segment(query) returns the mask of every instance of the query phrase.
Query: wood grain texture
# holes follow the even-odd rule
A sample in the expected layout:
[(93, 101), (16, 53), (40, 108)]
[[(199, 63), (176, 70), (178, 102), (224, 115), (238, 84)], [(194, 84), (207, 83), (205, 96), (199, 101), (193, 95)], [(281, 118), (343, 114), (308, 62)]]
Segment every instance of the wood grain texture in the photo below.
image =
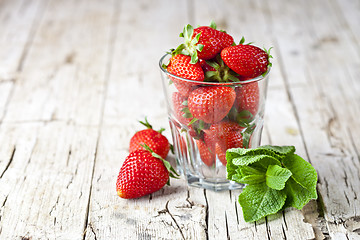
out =
[[(0, 239), (275, 239), (360, 239), (359, 201), (360, 185), (360, 95), (360, 26), (360, 6), (357, 1), (345, 0), (294, 1), (274, 0), (270, 2), (263, 0), (197, 0), (193, 1), (139, 0), (134, 1), (100, 0), (81, 1), (61, 0), (2, 0), (0, 4), (0, 181)], [(183, 177), (153, 194), (134, 200), (122, 200), (116, 195), (115, 184), (118, 172), (128, 152), (128, 144), (131, 137), (142, 126), (136, 122), (148, 116), (155, 129), (166, 128), (164, 134), (171, 139), (158, 65), (159, 57), (182, 42), (178, 36), (185, 24), (206, 25), (215, 20), (219, 29), (226, 29), (238, 42), (244, 35), (246, 40), (262, 47), (272, 47), (273, 63), (267, 97), (263, 144), (294, 145), (298, 154), (313, 164), (319, 175), (318, 189), (319, 199), (308, 204), (300, 211), (291, 208), (253, 223), (244, 222), (241, 208), (237, 200), (241, 190), (216, 192), (187, 186)], [(174, 155), (167, 158), (174, 164)]]

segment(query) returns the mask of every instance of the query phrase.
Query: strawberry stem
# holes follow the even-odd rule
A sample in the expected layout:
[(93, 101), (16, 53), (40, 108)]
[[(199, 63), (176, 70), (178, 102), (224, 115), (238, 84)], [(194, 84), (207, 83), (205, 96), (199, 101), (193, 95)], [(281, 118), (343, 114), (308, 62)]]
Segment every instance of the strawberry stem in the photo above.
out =
[(220, 55), (219, 55), (215, 58), (217, 59), (209, 60), (204, 61), (210, 66), (216, 70), (214, 71), (209, 71), (205, 72), (205, 81), (227, 82), (239, 82), (239, 80), (237, 76), (239, 76), (239, 74), (238, 74), (233, 71), (225, 64)]
[[(148, 129), (153, 129), (152, 125), (148, 122), (147, 117), (145, 117), (145, 121), (138, 121)], [(165, 131), (165, 128), (160, 128), (157, 132), (161, 133), (160, 134), (164, 131)]]
[(172, 51), (172, 55), (181, 54), (191, 56), (191, 60), (190, 62), (191, 64), (195, 64), (199, 61), (197, 51), (201, 52), (204, 46), (205, 45), (199, 44), (198, 43), (201, 33), (197, 34), (193, 39), (194, 28), (189, 24), (187, 24), (184, 28), (182, 34), (181, 32), (179, 36), (184, 38), (184, 43), (180, 44), (176, 49)]
[(147, 117), (145, 117), (145, 122), (141, 121), (138, 121), (147, 128), (149, 129), (153, 129), (152, 125), (148, 122)]
[(216, 30), (217, 26), (215, 22), (213, 21), (215, 20), (212, 20), (209, 26), (214, 29)]

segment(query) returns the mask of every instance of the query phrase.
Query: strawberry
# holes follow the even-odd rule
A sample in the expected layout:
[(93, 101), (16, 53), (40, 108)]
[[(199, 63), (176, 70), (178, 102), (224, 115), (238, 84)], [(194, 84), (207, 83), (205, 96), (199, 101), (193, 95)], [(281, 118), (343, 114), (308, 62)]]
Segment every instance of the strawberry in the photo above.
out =
[(251, 82), (253, 83), (249, 83), (241, 85), (241, 87), (237, 87), (235, 90), (236, 94), (236, 97), (234, 105), (238, 112), (240, 113), (243, 111), (247, 111), (251, 114), (251, 118), (256, 115), (257, 112), (259, 107), (259, 100), (260, 96), (258, 84), (257, 82)]
[(263, 50), (256, 46), (250, 45), (239, 44), (239, 45), (232, 46), (225, 48), (221, 51), (221, 57), (228, 67), (240, 75), (246, 77), (254, 78), (266, 72), (269, 64), (269, 56), (268, 52)]
[(195, 118), (203, 121), (206, 123), (215, 123), (221, 121), (229, 112), (235, 100), (236, 95), (235, 90), (230, 87), (210, 86), (205, 86), (193, 90), (189, 96), (188, 101), (188, 106), (191, 113)]
[(127, 199), (134, 198), (138, 198), (157, 191), (161, 189), (169, 180), (169, 176), (174, 176), (169, 171), (175, 172), (170, 165), (170, 164), (157, 155), (147, 150), (143, 149), (144, 150), (136, 150), (130, 153), (126, 158), (121, 168), (117, 179), (116, 186), (117, 193), (119, 197)]
[(183, 96), (178, 92), (174, 92), (172, 96), (172, 98), (174, 113), (175, 116), (179, 122), (185, 125), (188, 125), (192, 119), (193, 117), (191, 113), (189, 111), (187, 107), (187, 98)]
[(215, 146), (215, 153), (218, 158), (223, 165), (226, 165), (227, 164), (226, 155), (226, 150), (228, 149), (227, 145), (218, 143), (216, 143)]
[(214, 58), (222, 49), (232, 45), (234, 41), (232, 37), (228, 34), (222, 31), (216, 30), (216, 25), (213, 21), (210, 26), (201, 26), (195, 29), (189, 24), (185, 26), (183, 32), (179, 35), (184, 38), (184, 43), (180, 45), (176, 50), (186, 55), (190, 55), (192, 59), (191, 63), (196, 63), (200, 59), (206, 60)]
[[(241, 132), (244, 128), (242, 127), (238, 124), (234, 122), (230, 121), (224, 121), (217, 123), (213, 124), (206, 130), (204, 130), (205, 134), (205, 143), (209, 146), (215, 146), (215, 143), (219, 143), (232, 146), (237, 145), (238, 139), (240, 142), (240, 138), (237, 138), (236, 134), (241, 133)], [(230, 144), (227, 143), (229, 142)]]
[(232, 148), (243, 148), (243, 135), (240, 129), (237, 128), (239, 127), (235, 127), (235, 128), (228, 132), (226, 134), (224, 138), (224, 144), (218, 143), (216, 146), (216, 153), (219, 159), (223, 164), (224, 165), (226, 165), (227, 161), (226, 160), (226, 150)]
[(143, 145), (145, 144), (149, 146), (152, 150), (163, 158), (167, 158), (166, 157), (170, 149), (170, 145), (168, 139), (163, 135), (162, 134), (163, 128), (158, 131), (154, 130), (145, 117), (145, 122), (140, 121), (140, 123), (147, 127), (147, 129), (141, 130), (135, 133), (131, 139), (130, 140), (129, 148), (129, 152), (132, 152), (136, 150), (143, 149)]
[(214, 152), (211, 152), (211, 151), (206, 145), (204, 141), (200, 140), (196, 140), (196, 144), (200, 155), (201, 160), (208, 166), (212, 166), (214, 164), (215, 160), (215, 156)]
[(178, 76), (179, 78), (170, 75), (169, 77), (173, 82), (180, 93), (186, 98), (190, 93), (196, 86), (197, 84), (193, 83), (180, 79), (181, 77), (186, 79), (200, 82), (204, 82), (204, 73), (201, 67), (200, 63), (190, 64), (191, 58), (192, 57), (181, 54), (178, 54), (171, 57), (169, 63), (166, 67), (167, 71), (172, 74)]
[(206, 124), (202, 121), (200, 120), (194, 119), (193, 115), (190, 112), (187, 102), (187, 98), (183, 97), (180, 93), (176, 92), (174, 92), (172, 96), (174, 112), (174, 114), (177, 120), (182, 124), (187, 126), (189, 130), (189, 134), (196, 139), (201, 139), (203, 135), (202, 129), (203, 129), (209, 126)]
[(226, 47), (231, 46), (233, 42), (234, 42), (233, 37), (226, 33), (207, 26), (200, 26), (202, 27), (195, 28), (193, 34), (192, 38), (195, 38), (197, 34), (200, 34), (198, 44), (202, 44), (204, 46), (202, 50), (203, 51), (198, 52), (198, 58), (201, 59), (206, 60), (214, 58), (217, 54), (221, 52), (222, 49)]
[(208, 130), (204, 130), (205, 134), (204, 139), (206, 146), (208, 146), (211, 151), (215, 152), (221, 162), (226, 166), (226, 150), (230, 148), (243, 147), (243, 141), (242, 132), (244, 128), (234, 122), (230, 121), (223, 121), (218, 123), (212, 124)]

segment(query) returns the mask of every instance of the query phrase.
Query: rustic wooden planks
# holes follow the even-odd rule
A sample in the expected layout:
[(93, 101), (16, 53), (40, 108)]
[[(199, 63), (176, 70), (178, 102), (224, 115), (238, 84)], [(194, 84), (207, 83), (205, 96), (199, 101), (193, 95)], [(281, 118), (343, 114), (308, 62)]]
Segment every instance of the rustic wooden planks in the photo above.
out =
[[(357, 77), (360, 72), (359, 4), (351, 0), (289, 1), (275, 0), (270, 2), (262, 1), (205, 0), (168, 2), (164, 0), (106, 1), (2, 0), (0, 4), (0, 167), (0, 239), (240, 239), (359, 239), (360, 145), (360, 126), (357, 122), (360, 116), (360, 85)], [(124, 200), (116, 197), (115, 182), (119, 169), (128, 152), (128, 142), (133, 133), (142, 127), (135, 122), (147, 116), (155, 128), (166, 127), (165, 134), (171, 139), (167, 120), (166, 103), (162, 93), (158, 61), (165, 51), (179, 43), (178, 35), (185, 24), (208, 24), (215, 19), (219, 28), (226, 29), (238, 42), (243, 34), (247, 40), (265, 47), (273, 46), (273, 66), (269, 85), (263, 144), (294, 145), (299, 153), (314, 165), (319, 174), (319, 200), (310, 202), (302, 211), (290, 209), (254, 223), (245, 223), (237, 199), (240, 191), (215, 192), (187, 187), (183, 179), (176, 180), (157, 193), (135, 200)]]
[[(4, 114), (1, 127), (3, 133), (1, 138), (5, 148), (1, 157), (1, 209), (0, 238), (7, 239), (23, 238), (36, 239), (82, 239), (86, 228), (91, 183), (101, 121), (108, 60), (108, 48), (102, 47), (110, 41), (111, 17), (108, 13), (112, 11), (112, 2), (94, 2), (89, 5), (84, 2), (60, 1), (38, 1), (28, 5), (19, 1), (21, 5), (38, 9), (34, 14), (31, 39), (25, 39), (25, 47), (19, 61), (14, 85), (4, 106)], [(72, 11), (62, 11), (65, 9), (72, 9)], [(20, 27), (17, 31), (23, 31)]]

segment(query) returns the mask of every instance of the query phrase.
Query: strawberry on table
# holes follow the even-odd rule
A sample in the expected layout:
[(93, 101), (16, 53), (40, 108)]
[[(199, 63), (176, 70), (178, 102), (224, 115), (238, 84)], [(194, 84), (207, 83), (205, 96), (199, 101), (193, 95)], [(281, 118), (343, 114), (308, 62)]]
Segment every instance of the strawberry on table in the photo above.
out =
[(192, 91), (188, 99), (188, 106), (190, 111), (194, 118), (204, 121), (206, 123), (215, 123), (221, 121), (229, 112), (235, 100), (236, 94), (234, 89), (230, 87), (214, 86), (206, 86), (204, 87), (200, 87)]
[(204, 82), (204, 73), (199, 62), (194, 64), (190, 63), (191, 57), (186, 55), (180, 54), (176, 54), (171, 57), (168, 65), (165, 67), (168, 72), (179, 77), (181, 78), (176, 78), (170, 75), (169, 77), (173, 82), (180, 93), (185, 97), (189, 96), (190, 92), (195, 88), (197, 84), (188, 82), (184, 80), (180, 79), (183, 78), (199, 82)]
[(246, 77), (253, 78), (259, 76), (267, 71), (269, 63), (269, 56), (268, 52), (258, 47), (252, 45), (238, 44), (240, 45), (231, 46), (224, 48), (221, 52), (221, 57), (228, 67), (240, 75)]
[(116, 184), (116, 190), (119, 197), (127, 199), (134, 198), (138, 198), (157, 191), (164, 187), (165, 184), (169, 182), (169, 176), (174, 177), (175, 172), (169, 163), (158, 155), (153, 153), (150, 149), (148, 150), (142, 149), (144, 150), (136, 150), (130, 153), (126, 158), (119, 172)]
[(145, 117), (145, 122), (140, 121), (140, 123), (144, 125), (148, 129), (141, 130), (135, 133), (131, 139), (130, 140), (129, 148), (129, 152), (133, 152), (133, 151), (141, 149), (141, 150), (144, 149), (142, 145), (146, 144), (147, 145), (156, 153), (162, 157), (162, 158), (166, 158), (167, 155), (170, 149), (170, 144), (168, 140), (162, 133), (164, 130), (163, 128), (158, 131), (154, 130)]

